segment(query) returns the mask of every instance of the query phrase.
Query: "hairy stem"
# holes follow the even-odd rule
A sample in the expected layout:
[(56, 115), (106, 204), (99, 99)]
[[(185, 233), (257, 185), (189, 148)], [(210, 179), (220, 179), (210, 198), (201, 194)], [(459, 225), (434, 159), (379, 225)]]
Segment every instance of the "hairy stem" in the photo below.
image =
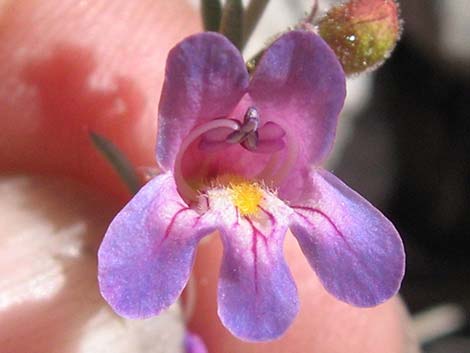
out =
[(313, 23), (318, 12), (319, 6), (319, 1), (317, 0), (313, 0), (313, 4), (311, 10), (308, 14), (304, 21), (304, 22), (313, 24)]

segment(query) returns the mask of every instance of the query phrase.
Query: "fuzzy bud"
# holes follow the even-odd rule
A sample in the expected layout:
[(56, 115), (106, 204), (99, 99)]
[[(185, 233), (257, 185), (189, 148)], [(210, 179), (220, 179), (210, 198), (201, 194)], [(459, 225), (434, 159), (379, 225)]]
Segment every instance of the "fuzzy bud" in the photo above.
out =
[(343, 66), (345, 74), (354, 74), (377, 68), (388, 57), (398, 41), (401, 30), (401, 24), (398, 6), (395, 0), (352, 0), (348, 2), (331, 8), (319, 23), (319, 33), (335, 52)]

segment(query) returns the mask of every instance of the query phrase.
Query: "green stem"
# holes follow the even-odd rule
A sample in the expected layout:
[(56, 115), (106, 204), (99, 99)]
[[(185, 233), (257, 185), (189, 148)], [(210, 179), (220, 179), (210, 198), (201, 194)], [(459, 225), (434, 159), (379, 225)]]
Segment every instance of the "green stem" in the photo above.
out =
[(97, 149), (111, 165), (126, 185), (130, 192), (133, 194), (137, 193), (140, 187), (139, 179), (131, 163), (119, 149), (110, 141), (104, 137), (90, 130), (89, 135), (93, 144)]
[(221, 23), (220, 27), (219, 32), (223, 34), (232, 41), (233, 44), (239, 49), (241, 49), (242, 42), (243, 14), (244, 8), (241, 0), (226, 0), (222, 15)]
[(243, 38), (242, 47), (244, 47), (249, 39), (251, 35), (259, 21), (269, 1), (270, 0), (251, 0), (245, 12), (244, 21), (243, 34)]
[(204, 29), (207, 31), (218, 31), (220, 26), (222, 10), (220, 0), (202, 0), (201, 2), (202, 20), (203, 18)]

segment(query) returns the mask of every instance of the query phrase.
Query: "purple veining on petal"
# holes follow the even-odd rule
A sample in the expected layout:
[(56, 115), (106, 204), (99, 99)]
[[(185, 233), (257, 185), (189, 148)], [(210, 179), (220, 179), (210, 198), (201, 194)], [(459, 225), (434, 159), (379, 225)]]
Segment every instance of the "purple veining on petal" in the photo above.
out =
[(395, 228), (377, 209), (331, 174), (323, 170), (317, 170), (310, 173), (311, 183), (309, 189), (304, 190), (304, 199), (299, 202), (299, 206), (295, 205), (290, 206), (297, 211), (293, 216), (290, 227), (292, 232), (297, 238), (304, 253), (327, 290), (337, 298), (357, 306), (374, 306), (386, 300), (398, 292), (404, 272), (404, 254), (403, 245)]
[(267, 210), (263, 207), (262, 206), (258, 206), (258, 207), (268, 218), (270, 222), (272, 228), (272, 232), (274, 231), (276, 223), (276, 220), (273, 214)]
[[(351, 245), (348, 239), (333, 221), (326, 213), (318, 209), (312, 207), (304, 206), (298, 206), (292, 205), (291, 208), (295, 210), (300, 217), (313, 228), (316, 227), (316, 224), (312, 223), (313, 214), (318, 214), (326, 220), (334, 230), (338, 236), (340, 236), (348, 250), (356, 256), (361, 265), (367, 268), (368, 266), (367, 262), (362, 258), (360, 253), (359, 255), (356, 250)], [(306, 215), (302, 214), (302, 212), (308, 213)]]
[[(304, 206), (290, 206), (295, 210), (296, 210), (298, 215), (304, 219), (312, 228), (317, 227), (312, 221), (312, 214), (308, 215), (308, 213), (317, 213), (326, 220), (335, 231), (337, 235), (341, 237), (344, 244), (348, 249), (355, 257), (360, 266), (367, 270), (364, 272), (373, 272), (376, 270), (372, 267), (375, 266), (369, 262), (364, 254), (359, 253), (351, 244), (347, 237), (343, 233), (329, 216), (322, 211), (318, 209), (313, 208)], [(307, 213), (307, 215), (302, 214), (302, 211)], [(367, 292), (367, 289), (364, 289), (364, 292)]]
[(296, 288), (283, 256), (283, 243), (287, 227), (285, 216), (277, 216), (269, 209), (265, 209), (254, 218), (249, 216), (242, 216), (238, 225), (233, 218), (230, 224), (221, 223), (219, 226), (224, 246), (224, 251), (218, 289), (218, 312), (222, 322), (229, 330), (239, 338), (251, 341), (262, 341), (279, 337), (288, 327), (296, 315), (298, 308), (298, 301)]
[(203, 236), (214, 230), (215, 226), (201, 221), (199, 214), (185, 206), (177, 192), (174, 180), (171, 174), (167, 173), (156, 177), (145, 185), (113, 220), (106, 233), (98, 253), (98, 277), (100, 289), (103, 296), (116, 312), (125, 317), (132, 318), (145, 318), (155, 315), (173, 303), (180, 294), (187, 282), (194, 259), (196, 245)]
[(250, 218), (246, 218), (252, 229), (252, 244), (251, 251), (253, 255), (253, 280), (255, 292), (256, 295), (258, 295), (258, 252), (257, 248), (258, 238), (258, 230), (254, 227), (253, 223), (248, 219)]
[(254, 235), (258, 236), (259, 234), (263, 240), (266, 246), (269, 238), (272, 234), (274, 230), (274, 228), (272, 228), (269, 235), (267, 236), (256, 227), (253, 222), (249, 217), (245, 216), (244, 218), (249, 224), (252, 230), (253, 234)]
[[(291, 205), (291, 209), (292, 208), (298, 212), (296, 213), (304, 219), (304, 220), (312, 226), (314, 226), (314, 224), (313, 224), (308, 216), (302, 214), (302, 210), (303, 211), (307, 213), (316, 213), (320, 215), (333, 227), (335, 231), (345, 242), (349, 247), (349, 245), (347, 239), (343, 234), (342, 232), (330, 218), (327, 214), (320, 210), (312, 207)], [(309, 216), (312, 217), (312, 215)]]
[[(158, 251), (158, 249), (162, 244), (165, 240), (167, 240), (170, 235), (174, 225), (179, 215), (186, 211), (194, 212), (192, 209), (184, 205), (178, 210), (177, 210), (171, 218), (166, 228), (165, 229), (163, 237), (161, 239), (160, 244), (159, 242), (154, 250), (154, 251)], [(197, 217), (196, 218), (196, 222), (201, 217), (199, 216)]]
[(235, 209), (235, 225), (238, 226), (240, 222), (240, 213), (238, 207), (234, 207)]

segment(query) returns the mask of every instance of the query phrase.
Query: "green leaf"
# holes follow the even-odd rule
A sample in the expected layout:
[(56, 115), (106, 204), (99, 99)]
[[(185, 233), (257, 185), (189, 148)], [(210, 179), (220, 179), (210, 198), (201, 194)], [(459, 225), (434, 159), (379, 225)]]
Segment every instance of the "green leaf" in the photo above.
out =
[(131, 193), (135, 195), (141, 186), (136, 172), (129, 160), (125, 156), (113, 143), (104, 137), (90, 130), (89, 134), (91, 141), (96, 148), (112, 166), (126, 185)]
[(251, 0), (246, 10), (243, 21), (243, 31), (242, 44), (241, 49), (245, 46), (251, 35), (259, 21), (269, 1), (270, 0)]
[(224, 7), (222, 15), (221, 23), (219, 32), (223, 34), (232, 41), (233, 44), (239, 49), (241, 48), (243, 37), (243, 14), (244, 8), (241, 0), (227, 0)]
[(218, 31), (220, 26), (221, 17), (221, 13), (222, 13), (220, 0), (202, 0), (201, 4), (201, 8), (204, 27), (205, 31)]

